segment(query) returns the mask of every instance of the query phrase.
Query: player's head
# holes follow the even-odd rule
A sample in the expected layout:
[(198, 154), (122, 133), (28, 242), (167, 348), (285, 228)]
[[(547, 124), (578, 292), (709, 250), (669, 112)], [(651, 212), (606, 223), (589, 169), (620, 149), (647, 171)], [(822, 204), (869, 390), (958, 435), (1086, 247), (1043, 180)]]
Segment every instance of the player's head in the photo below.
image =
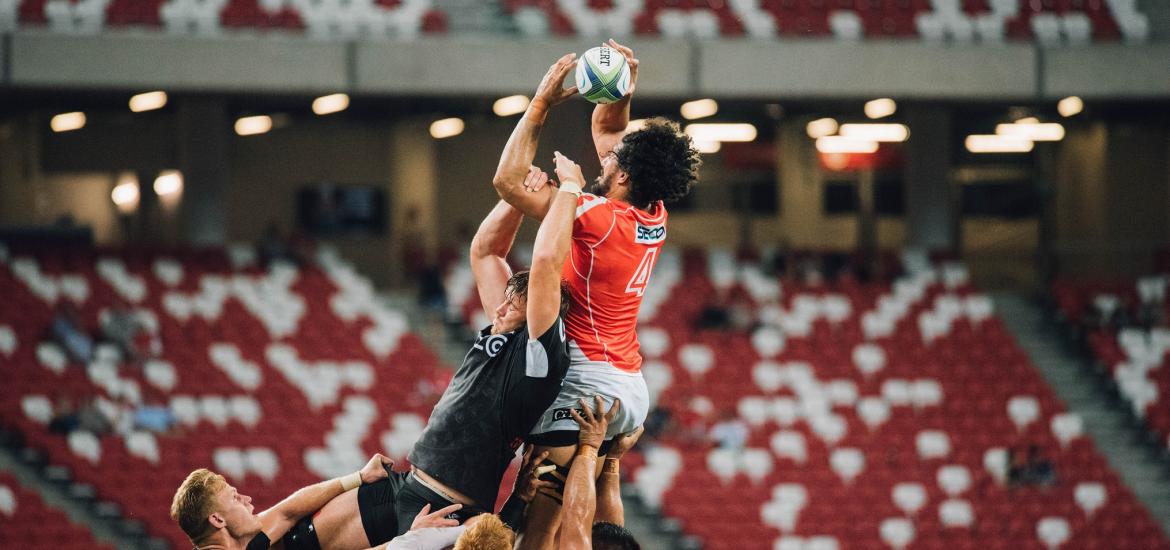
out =
[(677, 123), (661, 118), (654, 118), (647, 121), (641, 129), (626, 134), (613, 150), (602, 158), (602, 174), (590, 189), (592, 193), (623, 200), (635, 206), (643, 207), (660, 200), (669, 203), (680, 199), (686, 195), (697, 180), (700, 163), (699, 153), (693, 146), (690, 137), (682, 133)]
[(205, 469), (199, 469), (190, 473), (177, 490), (173, 498), (170, 514), (194, 544), (201, 545), (212, 539), (218, 532), (225, 531), (230, 538), (240, 538), (259, 533), (261, 529), (259, 518), (254, 515), (250, 497), (241, 494), (220, 475)]
[[(508, 280), (503, 303), (497, 306), (492, 319), (492, 334), (499, 334), (514, 331), (526, 322), (526, 313), (529, 279), (529, 271), (521, 271), (512, 275)], [(561, 292), (560, 314), (564, 315), (567, 311), (570, 299), (567, 286), (562, 280)]]
[(623, 527), (607, 522), (598, 522), (593, 525), (591, 538), (593, 550), (640, 550), (640, 546), (631, 533)]
[(470, 526), (460, 535), (454, 546), (454, 550), (511, 550), (515, 539), (514, 532), (505, 525), (497, 515), (491, 514), (480, 514), (469, 519), (465, 524)]

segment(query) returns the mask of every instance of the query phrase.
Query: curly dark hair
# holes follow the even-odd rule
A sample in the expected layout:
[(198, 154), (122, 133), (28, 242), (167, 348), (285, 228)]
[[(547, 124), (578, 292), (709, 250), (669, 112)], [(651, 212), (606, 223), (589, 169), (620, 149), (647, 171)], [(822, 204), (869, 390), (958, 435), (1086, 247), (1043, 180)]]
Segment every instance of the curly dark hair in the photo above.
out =
[(623, 147), (615, 149), (618, 166), (630, 176), (629, 204), (642, 207), (659, 200), (669, 203), (676, 201), (687, 195), (698, 178), (698, 169), (701, 163), (698, 152), (694, 147), (690, 137), (683, 133), (677, 123), (663, 118), (652, 118), (640, 129), (624, 136), (622, 140)]
[(640, 550), (640, 546), (631, 533), (625, 528), (612, 523), (604, 522), (598, 522), (593, 525), (591, 536), (594, 549), (602, 550)]

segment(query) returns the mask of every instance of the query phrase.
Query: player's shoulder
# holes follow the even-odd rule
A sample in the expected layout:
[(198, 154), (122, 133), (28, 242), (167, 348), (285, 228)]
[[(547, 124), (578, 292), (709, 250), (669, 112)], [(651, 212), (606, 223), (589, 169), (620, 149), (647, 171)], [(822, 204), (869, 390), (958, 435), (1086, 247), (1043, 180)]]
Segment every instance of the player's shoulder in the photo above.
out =
[(582, 193), (578, 199), (577, 206), (576, 217), (580, 218), (593, 211), (595, 217), (600, 212), (612, 212), (612, 202), (603, 196), (596, 195), (588, 193)]

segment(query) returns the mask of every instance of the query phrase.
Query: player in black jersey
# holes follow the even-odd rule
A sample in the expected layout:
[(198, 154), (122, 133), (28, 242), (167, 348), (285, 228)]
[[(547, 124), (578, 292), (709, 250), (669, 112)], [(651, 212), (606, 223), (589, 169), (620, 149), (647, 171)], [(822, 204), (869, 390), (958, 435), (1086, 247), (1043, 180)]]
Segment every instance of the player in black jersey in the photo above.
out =
[[(562, 317), (568, 307), (568, 297), (560, 276), (570, 248), (572, 225), (583, 179), (579, 165), (557, 153), (555, 158), (560, 185), (549, 212), (538, 229), (530, 271), (513, 274), (505, 260), (524, 215), (504, 201), (499, 202), (482, 223), (472, 243), (471, 262), (480, 299), (493, 323), (481, 331), (436, 407), (409, 457), (414, 469), (399, 497), (399, 529), (428, 502), (434, 510), (452, 503), (462, 503), (461, 517), (494, 509), (501, 479), (516, 451), (557, 395), (570, 362)], [(533, 166), (528, 175), (534, 186), (544, 184), (548, 177)], [(516, 519), (508, 513), (501, 514), (514, 528)], [(506, 509), (517, 503), (511, 499)]]
[[(220, 549), (225, 550), (261, 550), (284, 541), (286, 548), (294, 548), (306, 542), (304, 538), (297, 540), (294, 531), (299, 522), (338, 497), (357, 492), (351, 489), (387, 482), (391, 460), (379, 454), (374, 456), (360, 471), (344, 477), (321, 482), (299, 490), (268, 510), (255, 515), (251, 498), (240, 493), (221, 476), (205, 469), (196, 470), (187, 477), (177, 491), (172, 502), (171, 514), (198, 550)], [(317, 541), (316, 533), (306, 533), (312, 535), (313, 543)]]

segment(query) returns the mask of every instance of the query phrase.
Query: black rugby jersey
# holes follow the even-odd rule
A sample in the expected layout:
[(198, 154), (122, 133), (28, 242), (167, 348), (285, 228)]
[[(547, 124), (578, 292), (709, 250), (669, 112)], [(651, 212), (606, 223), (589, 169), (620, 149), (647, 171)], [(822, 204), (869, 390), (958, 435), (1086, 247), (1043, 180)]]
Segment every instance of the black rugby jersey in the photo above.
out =
[(432, 413), (427, 425), (408, 458), (411, 463), (445, 485), (471, 498), (482, 508), (493, 510), (503, 476), (516, 450), (558, 394), (570, 362), (563, 320), (559, 318), (538, 340), (530, 340), (526, 325), (510, 333), (492, 335), (490, 326), (481, 331)]

